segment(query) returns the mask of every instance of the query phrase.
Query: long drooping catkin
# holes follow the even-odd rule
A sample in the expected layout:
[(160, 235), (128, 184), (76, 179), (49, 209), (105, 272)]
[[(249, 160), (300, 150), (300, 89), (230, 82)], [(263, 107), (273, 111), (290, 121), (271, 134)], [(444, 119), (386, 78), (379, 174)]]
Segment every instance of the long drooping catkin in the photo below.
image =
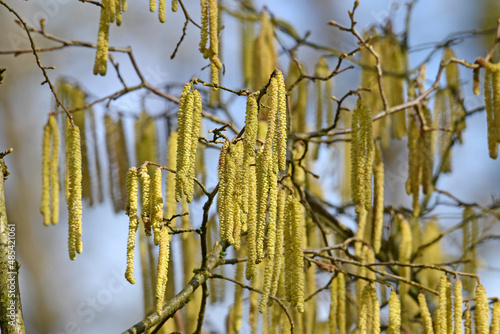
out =
[(397, 294), (393, 291), (391, 291), (389, 299), (389, 320), (387, 332), (389, 334), (400, 334), (401, 318), (401, 306), (399, 298)]
[(183, 171), (179, 171), (186, 175), (185, 181), (186, 183), (183, 189), (187, 202), (189, 203), (193, 200), (194, 188), (195, 169), (196, 159), (196, 155), (198, 144), (198, 137), (200, 132), (202, 117), (202, 100), (199, 91), (195, 90), (193, 93), (194, 98), (193, 119), (191, 134), (192, 137), (191, 142), (191, 147), (186, 147), (189, 153), (188, 165), (183, 167)]
[(235, 202), (234, 197), (236, 182), (235, 183), (236, 174), (236, 170), (235, 155), (236, 147), (230, 144), (228, 152), (226, 155), (225, 168), (224, 174), (225, 180), (225, 188), (222, 190), (225, 192), (223, 197), (224, 199), (223, 207), (225, 219), (225, 233), (224, 238), (221, 234), (221, 240), (229, 242), (230, 244), (234, 244), (234, 238)]
[(437, 313), (436, 320), (439, 324), (438, 329), (438, 334), (444, 334), (448, 333), (448, 329), (451, 324), (448, 324), (448, 319), (447, 315), (448, 303), (451, 303), (451, 300), (448, 300), (447, 295), (447, 289), (448, 279), (446, 275), (442, 275), (440, 280), (439, 291), (439, 305), (436, 311)]
[(180, 97), (178, 116), (178, 139), (177, 143), (176, 176), (176, 186), (175, 197), (177, 202), (182, 201), (184, 182), (182, 172), (184, 168), (185, 161), (189, 159), (189, 149), (191, 145), (192, 116), (194, 97), (190, 91), (192, 87), (191, 83), (186, 83)]
[(332, 279), (332, 280), (330, 284), (330, 300), (329, 321), (329, 325), (330, 333), (336, 333), (337, 325), (337, 317), (339, 305), (339, 290), (339, 282), (338, 276), (337, 276)]
[[(399, 261), (402, 263), (410, 263), (412, 248), (412, 234), (411, 227), (407, 220), (403, 219), (401, 222), (401, 242), (399, 246)], [(407, 293), (409, 289), (409, 285), (405, 283), (401, 282), (400, 285), (400, 295), (402, 300)], [(408, 280), (410, 279), (410, 267), (405, 266), (400, 269), (400, 275)]]
[(277, 67), (277, 57), (274, 45), (274, 28), (271, 20), (265, 11), (262, 11), (261, 18), (261, 28), (259, 34), (255, 40), (253, 48), (254, 53), (253, 58), (253, 81), (250, 87), (253, 90), (258, 90), (267, 83), (271, 74)]
[(366, 285), (363, 290), (362, 293), (362, 297), (360, 301), (361, 303), (359, 314), (358, 323), (359, 332), (362, 333), (366, 334), (367, 332), (368, 320), (368, 314), (370, 310), (369, 309), (369, 304), (370, 298), (369, 294), (370, 286)]
[(142, 205), (141, 214), (141, 218), (143, 222), (145, 234), (149, 236), (151, 233), (151, 218), (150, 214), (151, 210), (150, 189), (150, 177), (146, 166), (142, 166), (139, 172), (139, 176), (141, 183), (141, 199)]
[[(170, 172), (167, 174), (166, 185), (166, 210), (165, 215), (167, 219), (171, 219), (176, 214), (177, 210), (177, 203), (175, 200), (175, 175)], [(168, 140), (168, 157), (167, 164), (170, 169), (174, 170), (176, 169), (177, 141), (178, 135), (176, 131), (171, 132)], [(175, 219), (170, 221), (170, 226), (175, 228)]]
[(500, 302), (497, 298), (493, 303), (492, 314), (492, 318), (490, 332), (492, 334), (500, 334)]
[(154, 244), (158, 246), (160, 239), (160, 234), (161, 226), (163, 223), (163, 207), (162, 184), (162, 179), (161, 172), (162, 168), (158, 167), (155, 171), (153, 179), (151, 183), (151, 192), (150, 190), (151, 198), (151, 204), (150, 202), (151, 209), (150, 213), (151, 223), (153, 229), (154, 239)]
[(168, 227), (162, 227), (159, 233), (159, 251), (157, 272), (156, 291), (156, 306), (157, 314), (160, 315), (162, 310), (165, 293), (166, 286), (168, 278), (168, 269), (170, 254), (170, 241), (171, 237), (168, 231)]
[(93, 72), (95, 75), (99, 74), (103, 76), (106, 74), (108, 56), (109, 34), (110, 8), (110, 1), (114, 0), (103, 0), (101, 10), (98, 36), (96, 54), (94, 67)]
[(56, 119), (54, 115), (49, 115), (49, 124), (52, 144), (51, 148), (50, 159), (50, 172), (51, 194), (51, 222), (54, 226), (59, 220), (59, 195), (60, 191), (59, 180), (59, 155), (60, 137)]
[(255, 267), (257, 256), (256, 244), (257, 230), (257, 202), (256, 179), (256, 168), (252, 166), (249, 170), (249, 178), (248, 180), (249, 184), (248, 193), (248, 211), (247, 224), (248, 228), (247, 241), (247, 248), (248, 258), (246, 270), (245, 275), (248, 281), (254, 278), (255, 272)]
[(302, 207), (300, 203), (297, 199), (293, 199), (290, 206), (291, 211), (290, 216), (290, 221), (287, 222), (288, 228), (288, 240), (290, 241), (288, 244), (289, 249), (286, 260), (285, 265), (290, 267), (290, 282), (289, 284), (291, 301), (300, 313), (304, 312), (304, 282), (303, 259), (303, 254), (302, 249), (304, 234), (304, 227)]
[(277, 213), (276, 236), (276, 242), (274, 259), (273, 276), (271, 288), (270, 295), (276, 295), (281, 274), (283, 261), (283, 253), (285, 226), (285, 215), (286, 195), (285, 191), (280, 189), (278, 193), (277, 206)]
[(286, 160), (287, 138), (287, 122), (286, 93), (286, 89), (283, 75), (281, 71), (277, 70), (276, 72), (276, 76), (278, 88), (278, 101), (277, 120), (276, 124), (277, 132), (278, 165), (280, 171), (284, 171), (286, 168)]
[(500, 129), (496, 129), (495, 124), (495, 104), (495, 95), (500, 97), (500, 93), (495, 93), (495, 89), (493, 77), (497, 77), (498, 79), (498, 74), (493, 73), (490, 69), (486, 68), (484, 82), (484, 93), (486, 114), (487, 118), (488, 140), (488, 144), (489, 154), (492, 159), (496, 159), (498, 155), (498, 146), (497, 142), (500, 138), (497, 132), (499, 133)]
[(462, 305), (463, 301), (462, 292), (462, 283), (457, 277), (457, 279), (454, 286), (454, 296), (453, 300), (454, 308), (454, 334), (462, 334)]
[(373, 249), (375, 253), (379, 253), (381, 245), (383, 228), (384, 208), (384, 166), (382, 158), (381, 149), (378, 143), (375, 147), (374, 181), (374, 207), (373, 230)]
[(418, 297), (418, 301), (419, 303), (421, 316), (423, 324), (424, 334), (433, 334), (434, 332), (432, 322), (432, 318), (426, 302), (425, 296), (423, 293), (419, 293)]
[[(256, 101), (256, 96), (252, 94), (247, 97), (245, 124), (245, 135), (243, 140), (244, 146), (243, 166), (242, 197), (243, 199), (247, 199), (249, 195), (250, 181), (250, 177), (249, 172), (250, 168), (250, 162), (255, 155), (255, 146), (257, 137), (258, 125), (258, 107)], [(244, 200), (242, 208), (244, 213), (248, 213), (248, 201)]]
[(66, 167), (68, 172), (69, 186), (69, 196), (67, 205), (68, 207), (69, 234), (68, 242), (70, 259), (73, 260), (76, 258), (76, 253), (82, 253), (82, 243), (81, 239), (82, 233), (82, 188), (81, 184), (82, 180), (82, 176), (80, 136), (79, 128), (75, 126), (70, 126), (68, 129), (66, 143), (66, 154), (68, 158), (68, 163)]
[(486, 291), (483, 285), (479, 284), (476, 286), (475, 297), (476, 297), (474, 322), (475, 326), (475, 333), (488, 334), (489, 332), (489, 309), (487, 295)]
[(126, 279), (132, 284), (135, 284), (136, 280), (133, 276), (134, 268), (134, 261), (135, 243), (136, 233), (138, 226), (138, 219), (137, 215), (138, 203), (138, 175), (136, 167), (131, 167), (127, 174), (127, 214), (129, 217), (129, 232), (127, 246), (127, 266), (125, 274)]
[(408, 169), (407, 192), (408, 194), (412, 194), (412, 198), (413, 216), (417, 217), (420, 213), (419, 194), (419, 189), (421, 181), (421, 166), (422, 158), (420, 154), (419, 143), (420, 132), (417, 123), (415, 119), (416, 115), (409, 112), (408, 117)]
[(234, 211), (233, 226), (234, 224), (233, 232), (234, 246), (235, 250), (239, 250), (241, 243), (241, 235), (243, 227), (243, 221), (247, 222), (245, 217), (242, 211), (242, 203), (244, 200), (242, 197), (242, 186), (243, 179), (242, 175), (243, 167), (243, 142), (239, 141), (234, 145), (233, 156), (235, 168), (235, 186), (233, 196), (233, 203)]
[(50, 225), (51, 220), (50, 201), (50, 145), (51, 140), (50, 127), (48, 123), (44, 127), (42, 145), (42, 197), (40, 207), (40, 212), (43, 216), (43, 222), (46, 226)]
[(466, 301), (466, 309), (464, 313), (464, 334), (472, 334), (472, 318), (469, 303), (470, 302)]

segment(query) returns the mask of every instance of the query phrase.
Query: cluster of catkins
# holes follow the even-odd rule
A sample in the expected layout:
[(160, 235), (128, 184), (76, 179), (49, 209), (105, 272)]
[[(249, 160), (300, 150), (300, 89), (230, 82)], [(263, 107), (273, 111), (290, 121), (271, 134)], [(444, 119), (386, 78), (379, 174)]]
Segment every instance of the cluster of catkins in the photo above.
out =
[[(78, 126), (67, 121), (66, 132), (66, 196), (68, 212), (69, 232), (68, 243), (70, 260), (76, 259), (76, 253), (82, 253), (82, 160), (80, 130)], [(48, 121), (47, 125), (45, 125), (42, 146), (42, 196), (40, 210), (43, 216), (45, 225), (53, 224), (57, 224), (59, 217), (59, 177), (58, 173), (59, 161), (59, 143), (60, 137), (57, 122), (55, 116), (51, 114)]]

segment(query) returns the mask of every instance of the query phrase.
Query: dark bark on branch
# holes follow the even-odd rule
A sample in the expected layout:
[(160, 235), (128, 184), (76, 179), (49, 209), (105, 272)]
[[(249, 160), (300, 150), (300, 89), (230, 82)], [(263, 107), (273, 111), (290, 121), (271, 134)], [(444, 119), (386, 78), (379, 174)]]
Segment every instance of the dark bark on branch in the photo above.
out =
[(24, 322), (22, 312), (20, 293), (19, 289), (18, 276), (20, 264), (15, 259), (15, 226), (12, 224), (9, 225), (7, 219), (4, 188), (4, 182), (8, 174), (7, 169), (2, 156), (0, 156), (0, 327), (1, 333), (11, 334), (25, 333)]

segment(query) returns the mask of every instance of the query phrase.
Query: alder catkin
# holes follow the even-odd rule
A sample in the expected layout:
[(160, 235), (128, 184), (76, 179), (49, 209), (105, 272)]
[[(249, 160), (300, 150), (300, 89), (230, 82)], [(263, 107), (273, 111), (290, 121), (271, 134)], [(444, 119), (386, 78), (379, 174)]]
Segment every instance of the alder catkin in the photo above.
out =
[(234, 202), (235, 182), (236, 175), (235, 152), (233, 152), (237, 149), (233, 146), (229, 146), (228, 154), (226, 154), (225, 168), (224, 177), (226, 178), (225, 183), (224, 205), (223, 209), (225, 218), (225, 235), (224, 239), (221, 234), (221, 240), (229, 242), (230, 244), (234, 244), (234, 215), (235, 207), (234, 209), (235, 200)]
[(454, 334), (462, 334), (462, 305), (463, 301), (462, 292), (462, 282), (458, 279), (457, 279), (454, 286), (454, 297), (453, 301), (454, 305)]
[[(176, 214), (177, 210), (177, 203), (175, 200), (175, 174), (169, 171), (167, 175), (166, 184), (166, 218), (171, 219)], [(167, 162), (170, 169), (175, 170), (176, 168), (177, 144), (178, 133), (175, 131), (171, 132), (168, 141), (168, 158)], [(175, 219), (170, 221), (170, 226), (175, 227)]]
[(368, 306), (369, 306), (370, 295), (369, 291), (370, 287), (369, 285), (366, 285), (363, 290), (362, 292), (361, 305), (359, 313), (358, 325), (359, 331), (360, 333), (365, 334), (367, 333), (368, 319), (368, 312), (371, 311)]
[(156, 293), (156, 306), (157, 314), (160, 315), (162, 310), (165, 293), (166, 286), (168, 278), (168, 269), (170, 254), (170, 241), (171, 237), (168, 232), (168, 228), (164, 226), (159, 232), (159, 251), (157, 272)]
[(339, 293), (339, 287), (338, 276), (334, 277), (330, 284), (330, 301), (329, 320), (329, 324), (330, 334), (334, 334), (336, 333), (337, 323), (337, 318), (339, 303), (338, 297)]
[(276, 295), (278, 290), (278, 286), (282, 269), (283, 259), (283, 252), (285, 224), (285, 215), (286, 195), (285, 191), (279, 189), (278, 193), (277, 204), (277, 213), (276, 236), (276, 240), (274, 260), (273, 274), (273, 278), (271, 288), (270, 295)]
[[(399, 247), (399, 262), (404, 263), (410, 263), (412, 248), (412, 234), (411, 227), (407, 220), (403, 219), (400, 224), (401, 230), (401, 241)], [(410, 281), (410, 267), (405, 266), (400, 269), (400, 275)], [(400, 285), (400, 294), (402, 298), (407, 293), (409, 289), (409, 284), (401, 282)]]
[(200, 28), (201, 33), (199, 46), (199, 50), (204, 56), (206, 58), (205, 54), (207, 50), (206, 48), (208, 40), (208, 21), (209, 23), (208, 14), (208, 0), (200, 0), (201, 12), (201, 30)]
[(248, 281), (254, 278), (255, 272), (255, 267), (257, 256), (256, 244), (257, 230), (257, 202), (256, 179), (256, 168), (252, 165), (249, 170), (248, 203), (248, 208), (247, 227), (248, 231), (247, 238), (247, 248), (248, 258), (245, 275)]
[(423, 324), (424, 334), (433, 334), (434, 332), (432, 323), (432, 319), (425, 297), (425, 296), (421, 291), (418, 296), (418, 301), (419, 303), (421, 316)]
[(49, 124), (46, 124), (44, 127), (42, 145), (42, 197), (40, 207), (40, 212), (43, 216), (43, 224), (47, 226), (50, 225), (51, 220), (50, 201), (50, 174), (50, 152), (51, 132)]
[(464, 334), (472, 334), (472, 318), (468, 300), (467, 302), (466, 300), (466, 310), (464, 313)]
[(145, 234), (148, 236), (151, 235), (151, 221), (152, 217), (150, 215), (151, 210), (150, 191), (150, 177), (146, 166), (142, 166), (139, 172), (139, 176), (141, 183), (141, 197), (142, 205), (141, 214), (141, 218), (143, 222)]
[[(448, 307), (447, 290), (447, 285), (448, 279), (446, 275), (442, 275), (440, 280), (439, 291), (439, 303), (438, 307), (436, 311), (437, 313), (436, 320), (439, 325), (437, 330), (438, 334), (447, 334), (448, 330), (448, 326), (452, 324), (448, 324), (447, 311)], [(448, 301), (451, 303), (451, 300)]]
[(401, 307), (399, 298), (397, 294), (393, 291), (391, 291), (389, 299), (389, 320), (387, 334), (400, 334), (401, 320)]
[(374, 287), (370, 285), (370, 295), (371, 303), (372, 307), (371, 314), (372, 321), (370, 325), (372, 333), (373, 334), (380, 334), (380, 306), (376, 291)]
[(107, 66), (108, 55), (109, 35), (109, 29), (110, 7), (109, 5), (111, 0), (103, 0), (101, 10), (99, 27), (95, 60), (93, 72), (95, 75), (99, 74), (103, 76), (106, 74)]
[(166, 0), (159, 0), (159, 9), (158, 7), (159, 20), (161, 23), (165, 23), (166, 21)]
[(492, 314), (492, 318), (490, 332), (492, 334), (500, 334), (500, 302), (497, 298), (493, 303)]
[(59, 197), (60, 193), (59, 176), (59, 155), (60, 137), (56, 119), (54, 115), (49, 115), (49, 122), (52, 144), (51, 148), (50, 161), (50, 171), (51, 193), (51, 223), (54, 225), (58, 223), (59, 219)]
[(300, 203), (297, 199), (293, 199), (293, 205), (291, 235), (293, 245), (292, 254), (293, 275), (291, 288), (292, 294), (292, 304), (297, 307), (298, 312), (303, 313), (304, 311), (304, 281), (303, 258), (303, 253), (302, 248), (304, 237), (303, 210)]
[(226, 202), (226, 190), (227, 186), (226, 177), (226, 160), (230, 143), (229, 141), (225, 141), (223, 145), (219, 157), (218, 170), (219, 182), (219, 186), (217, 206), (217, 211), (219, 216), (219, 220), (220, 236), (221, 240), (226, 240), (227, 229), (227, 225), (226, 221), (227, 217), (225, 208)]
[(374, 207), (373, 230), (373, 249), (375, 253), (379, 253), (381, 245), (382, 239), (383, 228), (384, 208), (384, 165), (383, 163), (380, 145), (378, 143), (375, 146), (375, 153), (374, 176)]
[(286, 89), (283, 75), (281, 71), (277, 70), (276, 72), (276, 76), (278, 88), (278, 102), (277, 121), (276, 128), (277, 126), (278, 146), (278, 153), (277, 151), (278, 156), (279, 170), (283, 172), (286, 168), (286, 160), (287, 138), (287, 121), (286, 94)]
[(68, 129), (66, 143), (66, 152), (68, 159), (67, 167), (69, 183), (69, 196), (67, 205), (68, 207), (69, 233), (68, 243), (69, 245), (69, 255), (71, 260), (76, 259), (76, 253), (82, 253), (82, 243), (81, 239), (82, 233), (82, 184), (82, 163), (80, 137), (80, 132), (78, 126), (70, 126)]
[(189, 158), (188, 153), (191, 146), (191, 139), (192, 115), (194, 98), (192, 93), (190, 91), (192, 87), (191, 83), (186, 83), (180, 97), (178, 113), (178, 136), (177, 147), (176, 170), (176, 183), (175, 198), (177, 202), (181, 202), (183, 195), (183, 178), (182, 173), (185, 164), (185, 160)]
[(255, 147), (258, 129), (258, 108), (255, 95), (252, 94), (247, 97), (245, 124), (245, 135), (243, 139), (244, 146), (243, 167), (242, 194), (243, 202), (242, 209), (245, 215), (248, 213), (248, 206), (249, 200), (244, 200), (249, 198), (250, 178), (249, 174), (250, 166), (250, 162), (253, 157), (255, 157)]
[(477, 284), (475, 292), (475, 315), (474, 319), (475, 329), (475, 333), (488, 334), (489, 332), (489, 309), (487, 295), (486, 291), (483, 285)]
[(184, 193), (186, 197), (187, 202), (189, 203), (193, 200), (194, 188), (195, 169), (196, 161), (196, 154), (198, 146), (198, 138), (200, 131), (202, 119), (202, 100), (199, 91), (195, 90), (193, 93), (194, 98), (193, 105), (193, 118), (191, 136), (191, 146), (187, 147), (189, 154), (188, 165), (184, 167), (183, 175), (186, 175), (185, 182), (186, 180), (186, 184), (183, 188)]
[(138, 175), (136, 167), (131, 167), (127, 174), (127, 214), (129, 217), (129, 231), (127, 245), (127, 266), (125, 274), (126, 279), (132, 284), (135, 284), (136, 280), (133, 276), (134, 268), (134, 263), (135, 241), (138, 224), (137, 210), (138, 206)]
[(486, 68), (484, 82), (484, 93), (486, 114), (487, 118), (487, 122), (488, 144), (489, 154), (492, 159), (496, 159), (498, 155), (498, 146), (497, 141), (500, 137), (497, 133), (500, 129), (495, 129), (495, 95), (500, 96), (500, 93), (495, 92), (494, 79), (495, 75), (490, 69)]
[(150, 190), (151, 198), (151, 204), (150, 202), (151, 210), (150, 216), (151, 218), (151, 223), (153, 230), (154, 240), (154, 244), (158, 246), (160, 239), (160, 230), (163, 223), (163, 207), (162, 184), (161, 167), (157, 167), (155, 171), (151, 185), (151, 192)]

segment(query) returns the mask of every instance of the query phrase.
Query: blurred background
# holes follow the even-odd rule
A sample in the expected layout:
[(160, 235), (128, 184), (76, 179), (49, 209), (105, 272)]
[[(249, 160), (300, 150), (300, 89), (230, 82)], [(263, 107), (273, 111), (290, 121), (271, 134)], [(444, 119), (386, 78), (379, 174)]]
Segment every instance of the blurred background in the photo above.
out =
[[(6, 157), (10, 175), (6, 185), (7, 204), (9, 221), (16, 224), (17, 258), (22, 264), (20, 275), (22, 302), (27, 333), (115, 333), (123, 331), (143, 318), (143, 298), (141, 284), (130, 285), (125, 279), (128, 220), (123, 211), (115, 214), (105, 185), (105, 201), (90, 208), (84, 205), (83, 218), (83, 236), (84, 252), (74, 261), (69, 260), (67, 250), (67, 214), (62, 201), (60, 222), (57, 226), (44, 227), (39, 209), (41, 186), (41, 146), (42, 132), (48, 113), (54, 109), (54, 101), (47, 85), (39, 85), (44, 79), (31, 53), (16, 56), (0, 54), (0, 67), (7, 67), (6, 77), (0, 88), (0, 152), (13, 146), (14, 152)], [(182, 33), (184, 18), (181, 10), (174, 14), (167, 9), (167, 22), (160, 25), (156, 13), (150, 13), (147, 2), (130, 1), (121, 26), (110, 25), (110, 46), (132, 47), (139, 66), (149, 83), (163, 89), (167, 84), (181, 85), (194, 77), (209, 80), (208, 62), (198, 53), (199, 30), (191, 24), (174, 60), (170, 57)], [(444, 41), (452, 33), (495, 27), (500, 11), (500, 3), (496, 0), (421, 0), (415, 2), (413, 14), (409, 23), (410, 69), (420, 64), (430, 52), (435, 43)], [(485, 113), (480, 112), (468, 118), (463, 144), (455, 147), (453, 155), (453, 172), (442, 177), (438, 185), (466, 202), (476, 202), (487, 205), (500, 195), (500, 161), (488, 158)], [(298, 0), (254, 1), (256, 9), (267, 7), (276, 17), (291, 23), (301, 37), (310, 30), (310, 40), (347, 52), (355, 48), (355, 42), (351, 36), (327, 25), (331, 19), (345, 25), (349, 23), (347, 12), (352, 8), (352, 1), (326, 0), (302, 1)], [(97, 6), (75, 0), (30, 0), (26, 1), (7, 1), (30, 26), (40, 27), (39, 19), (46, 19), (45, 32), (66, 40), (74, 39), (95, 43), (100, 11)], [(93, 100), (123, 88), (109, 63), (106, 77), (92, 75), (95, 51), (89, 48), (69, 47), (59, 51), (39, 53), (44, 66), (56, 66), (48, 72), (53, 83), (62, 76), (80, 84)], [(360, 31), (384, 25), (389, 17), (397, 34), (404, 30), (407, 1), (361, 0), (355, 17)], [(241, 70), (241, 51), (240, 30), (237, 20), (225, 14), (222, 19), (222, 56), (227, 74), (221, 78), (224, 85), (236, 89), (244, 88)], [(127, 123), (128, 128), (144, 106), (153, 115), (176, 110), (175, 106), (141, 90), (110, 102), (110, 109), (131, 116)], [(394, 145), (394, 155), (386, 175), (396, 186), (386, 186), (386, 204), (407, 205), (411, 202), (404, 191), (404, 176), (398, 168), (406, 158), (406, 142)], [(493, 242), (479, 247), (482, 264), (479, 274), (490, 296), (500, 296), (500, 263), (494, 248), (499, 246)], [(4, 8), (0, 7), (0, 51), (30, 49), (26, 34), (14, 21), (15, 17)], [(457, 56), (472, 63), (476, 57), (485, 55), (493, 38), (489, 37), (465, 38), (453, 47)], [(223, 333), (227, 307), (232, 301), (232, 292), (227, 292), (225, 301), (207, 309), (206, 332)], [(359, 85), (359, 67), (334, 78), (334, 95), (340, 96)], [(472, 95), (472, 71), (460, 67), (466, 108), (471, 109), (484, 105), (483, 97)], [(125, 54), (113, 53), (124, 80), (131, 86), (140, 82)], [(228, 100), (231, 112), (238, 127), (243, 125), (244, 100), (222, 93), (222, 99)], [(297, 54), (312, 72), (320, 53), (303, 47)], [(461, 211), (450, 206), (449, 211), (440, 211), (444, 218), (439, 221), (443, 227), (450, 226), (461, 218)], [(320, 175), (335, 173), (336, 167), (329, 162), (330, 154), (321, 154), (316, 171)], [(460, 236), (452, 234), (445, 240), (450, 256), (461, 253)], [(427, 79), (432, 82), (442, 56), (440, 49), (428, 62)], [(324, 191), (331, 195), (330, 202), (339, 203), (340, 199), (333, 181), (327, 180)], [(199, 2), (185, 1), (186, 8), (195, 21), (199, 22)], [(193, 204), (193, 224), (198, 227), (201, 207), (202, 202)], [(216, 151), (206, 150), (207, 164), (213, 165), (218, 155)], [(37, 47), (55, 45), (37, 35), (35, 39)], [(211, 189), (217, 184), (216, 175), (209, 174), (206, 186)], [(224, 0), (223, 4), (229, 8), (239, 8), (239, 1)], [(280, 68), (287, 69), (289, 58), (281, 55)], [(105, 104), (95, 106), (96, 116), (104, 114)], [(166, 154), (164, 149), (159, 155), (160, 163), (165, 162)], [(287, 47), (293, 45), (290, 39), (282, 38)], [(102, 129), (97, 135), (98, 140), (105, 137)], [(249, 332), (249, 328), (243, 327), (241, 333)], [(345, 106), (352, 108), (354, 99)], [(132, 147), (133, 138), (126, 137)], [(330, 59), (332, 67), (337, 59)]]

